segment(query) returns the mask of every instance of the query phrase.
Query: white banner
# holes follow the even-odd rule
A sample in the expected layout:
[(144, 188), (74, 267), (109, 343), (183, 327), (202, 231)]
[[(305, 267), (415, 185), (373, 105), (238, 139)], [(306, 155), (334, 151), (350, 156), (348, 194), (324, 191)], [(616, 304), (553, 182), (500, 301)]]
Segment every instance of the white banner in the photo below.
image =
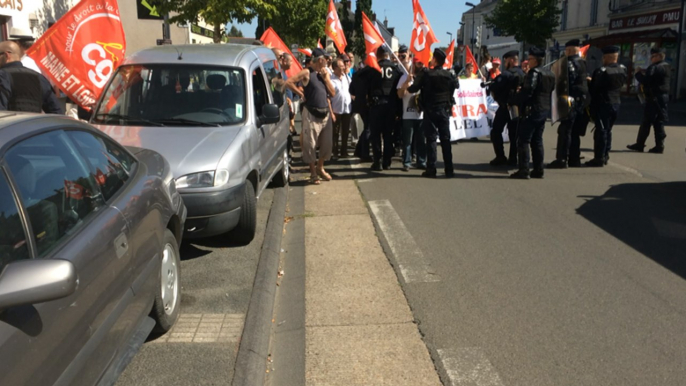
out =
[[(453, 106), (451, 121), (451, 141), (455, 141), (460, 139), (489, 136), (492, 128), (493, 121), (498, 105), (491, 97), (486, 95), (486, 90), (480, 87), (481, 80), (477, 79), (460, 79), (460, 88), (456, 90), (454, 96), (457, 104)], [(505, 141), (509, 140), (506, 128), (503, 135)]]

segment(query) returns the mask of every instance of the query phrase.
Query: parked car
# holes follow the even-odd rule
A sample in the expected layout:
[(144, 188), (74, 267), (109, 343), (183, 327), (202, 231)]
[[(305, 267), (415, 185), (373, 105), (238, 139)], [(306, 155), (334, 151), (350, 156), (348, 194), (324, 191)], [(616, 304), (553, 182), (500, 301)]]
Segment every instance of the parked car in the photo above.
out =
[(184, 236), (191, 238), (213, 236), (232, 231), (229, 236), (234, 241), (247, 244), (254, 238), (256, 223), (256, 201), (270, 182), (277, 186), (288, 184), (288, 160), (287, 143), (289, 119), (288, 107), (279, 88), (272, 85), (281, 77), (278, 62), (272, 51), (265, 47), (228, 44), (210, 45), (160, 46), (140, 51), (126, 58), (108, 83), (95, 109), (91, 123), (123, 144), (138, 146), (155, 150), (169, 160), (176, 180), (176, 185), (188, 209), (188, 217)]
[(186, 211), (173, 179), (169, 165), (162, 156), (152, 150), (126, 149), (90, 125), (66, 117), (2, 112), (0, 118), (0, 385), (90, 385), (98, 383), (112, 384), (154, 327), (160, 332), (168, 331), (178, 318), (180, 301), (179, 282), (179, 247)]

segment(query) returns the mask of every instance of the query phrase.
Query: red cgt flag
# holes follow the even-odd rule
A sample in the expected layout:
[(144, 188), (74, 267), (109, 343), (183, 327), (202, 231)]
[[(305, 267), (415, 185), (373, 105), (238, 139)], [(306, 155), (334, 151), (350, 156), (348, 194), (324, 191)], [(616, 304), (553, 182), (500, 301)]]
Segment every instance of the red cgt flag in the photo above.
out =
[(478, 65), (469, 47), (470, 46), (466, 46), (465, 51), (465, 65), (471, 63), (473, 64), (474, 72), (475, 74), (479, 70)]
[[(281, 50), (285, 53), (291, 54), (291, 57), (295, 58), (291, 51), (288, 47), (281, 39), (271, 26), (263, 34), (260, 39), (267, 47), (272, 48), (276, 48)], [(291, 67), (286, 73), (288, 77), (294, 76), (302, 71), (302, 67), (297, 60), (293, 60)]]
[(428, 66), (431, 55), (431, 45), (438, 42), (438, 40), (435, 36), (427, 18), (418, 0), (412, 0), (414, 16), (413, 26), (410, 49), (413, 54), (426, 66)]
[(325, 49), (324, 48), (321, 43), (320, 39), (318, 39), (317, 43), (317, 47), (321, 49)]
[(448, 69), (452, 68), (454, 61), (455, 41), (456, 40), (452, 40), (450, 44), (446, 53), (446, 59), (443, 67), (444, 69)]
[(590, 44), (589, 44), (580, 48), (580, 56), (584, 58), (585, 58), (588, 50), (589, 50), (590, 46)]
[(335, 5), (333, 0), (330, 0), (325, 29), (326, 35), (330, 37), (333, 41), (337, 48), (340, 53), (344, 53), (347, 45), (347, 41), (345, 37)]
[(309, 57), (312, 56), (312, 50), (308, 48), (298, 48), (297, 50), (303, 54)]
[(83, 0), (72, 8), (39, 38), (26, 53), (34, 60), (45, 75), (63, 92), (82, 107), (89, 109), (101, 94), (103, 88), (125, 55), (126, 43), (123, 29), (116, 0)]
[(381, 72), (380, 66), (378, 64), (376, 54), (377, 49), (384, 44), (385, 41), (373, 24), (364, 12), (362, 12), (363, 19), (362, 24), (366, 48), (366, 55), (365, 64)]

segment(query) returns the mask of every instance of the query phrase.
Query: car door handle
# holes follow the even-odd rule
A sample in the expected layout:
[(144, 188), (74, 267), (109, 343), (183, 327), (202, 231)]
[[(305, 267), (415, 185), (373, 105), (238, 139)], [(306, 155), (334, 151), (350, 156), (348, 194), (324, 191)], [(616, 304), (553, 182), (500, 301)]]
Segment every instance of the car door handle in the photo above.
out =
[(128, 250), (128, 243), (126, 235), (122, 232), (114, 241), (114, 245), (116, 252), (117, 258), (120, 258), (125, 255)]

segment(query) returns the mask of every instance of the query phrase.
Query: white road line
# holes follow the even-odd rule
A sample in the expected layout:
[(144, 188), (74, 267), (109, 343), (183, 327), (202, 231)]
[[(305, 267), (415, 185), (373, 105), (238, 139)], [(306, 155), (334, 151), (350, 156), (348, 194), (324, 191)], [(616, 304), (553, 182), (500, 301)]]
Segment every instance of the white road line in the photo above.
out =
[(469, 348), (447, 349), (438, 349), (437, 351), (443, 366), (447, 373), (450, 382), (450, 386), (504, 386), (496, 370), (480, 348), (476, 347)]
[(422, 252), (416, 244), (412, 236), (388, 200), (369, 201), (371, 210), (392, 251), (404, 280), (406, 283), (429, 282), (439, 282), (440, 278), (426, 261)]
[(355, 181), (357, 181), (357, 183), (361, 183), (372, 182), (375, 180), (373, 179), (360, 179)]

